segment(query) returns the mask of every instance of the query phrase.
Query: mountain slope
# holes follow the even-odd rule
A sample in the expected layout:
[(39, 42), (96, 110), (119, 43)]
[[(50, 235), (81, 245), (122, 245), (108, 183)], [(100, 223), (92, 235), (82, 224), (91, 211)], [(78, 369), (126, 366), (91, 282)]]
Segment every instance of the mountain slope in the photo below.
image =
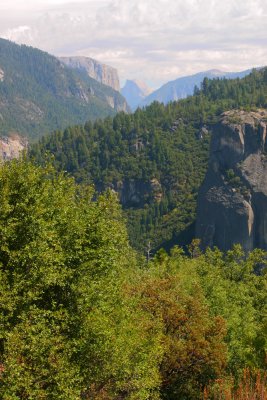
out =
[(151, 89), (147, 87), (145, 83), (138, 80), (127, 80), (124, 86), (121, 90), (121, 93), (125, 98), (127, 102), (133, 111), (137, 108), (140, 103), (150, 94), (152, 90)]
[(208, 71), (202, 72), (189, 76), (182, 77), (170, 82), (168, 82), (145, 98), (139, 105), (141, 106), (145, 106), (150, 104), (154, 101), (158, 101), (166, 104), (171, 101), (174, 101), (185, 98), (190, 95), (194, 94), (194, 88), (196, 87), (200, 88), (202, 82), (205, 77), (211, 79), (224, 77), (229, 79), (242, 78), (249, 74), (252, 70), (248, 70), (234, 73), (230, 72), (229, 73), (216, 70), (210, 70)]
[(74, 69), (83, 70), (87, 72), (88, 76), (98, 81), (99, 82), (108, 86), (119, 92), (120, 90), (120, 85), (118, 73), (116, 69), (112, 67), (99, 62), (91, 58), (82, 56), (74, 56), (72, 57), (59, 57), (60, 62), (61, 61), (69, 67)]
[(21, 46), (0, 38), (0, 134), (7, 135), (14, 131), (34, 139), (48, 131), (63, 128), (71, 124), (82, 123), (89, 119), (101, 118), (121, 110), (129, 110), (126, 101), (119, 93), (89, 77), (84, 71), (77, 72), (65, 66), (56, 58), (42, 51), (23, 45)]
[(133, 114), (118, 113), (115, 117), (71, 128), (48, 136), (32, 147), (31, 154), (39, 163), (44, 163), (48, 151), (54, 155), (53, 164), (60, 170), (66, 171), (75, 177), (77, 182), (94, 183), (98, 191), (109, 188), (117, 192), (127, 220), (131, 243), (141, 251), (145, 251), (149, 241), (153, 250), (163, 246), (167, 248), (175, 244), (186, 244), (193, 238), (197, 196), (199, 188), (204, 178), (208, 164), (210, 133), (223, 111), (238, 108), (267, 107), (267, 70), (255, 71), (250, 75), (242, 79), (231, 80), (225, 79), (205, 80), (201, 91), (195, 95), (186, 99), (170, 103), (166, 106), (155, 102), (145, 109), (139, 109)]

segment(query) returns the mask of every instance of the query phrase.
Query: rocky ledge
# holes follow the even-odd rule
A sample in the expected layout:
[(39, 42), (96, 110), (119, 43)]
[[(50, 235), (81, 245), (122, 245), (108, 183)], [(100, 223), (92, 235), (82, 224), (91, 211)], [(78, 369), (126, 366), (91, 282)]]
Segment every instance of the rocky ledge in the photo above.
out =
[(15, 133), (11, 133), (9, 137), (0, 137), (0, 161), (7, 161), (15, 158), (19, 158), (20, 155), (22, 151), (26, 150), (28, 145), (27, 139), (23, 138), (17, 134)]
[(228, 111), (223, 114), (219, 123), (214, 126), (211, 145), (209, 167), (204, 181), (199, 191), (196, 230), (196, 236), (201, 239), (201, 244), (203, 248), (216, 246), (223, 250), (230, 249), (235, 243), (240, 243), (247, 252), (257, 247), (267, 250), (267, 142), (266, 138), (267, 130), (267, 110), (263, 109), (249, 112), (237, 110)]
[(91, 58), (82, 56), (76, 56), (72, 57), (61, 57), (58, 59), (69, 67), (74, 69), (78, 69), (86, 71), (89, 76), (94, 79), (101, 83), (111, 87), (116, 91), (120, 91), (120, 84), (117, 70), (112, 67), (99, 62)]

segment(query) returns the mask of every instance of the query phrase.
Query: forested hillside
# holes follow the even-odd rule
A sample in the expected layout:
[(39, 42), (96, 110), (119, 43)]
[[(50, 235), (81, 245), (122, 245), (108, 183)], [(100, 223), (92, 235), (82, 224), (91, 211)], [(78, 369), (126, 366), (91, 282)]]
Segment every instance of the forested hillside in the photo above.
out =
[(57, 131), (52, 134), (42, 138), (38, 144), (32, 147), (30, 154), (39, 163), (43, 163), (49, 153), (53, 154), (53, 163), (57, 169), (66, 171), (75, 177), (77, 182), (94, 183), (98, 191), (108, 188), (114, 189), (119, 195), (127, 221), (131, 242), (135, 247), (143, 252), (150, 246), (154, 250), (162, 246), (169, 247), (175, 243), (185, 244), (190, 242), (194, 234), (194, 227), (197, 193), (207, 168), (210, 134), (212, 127), (223, 111), (236, 108), (267, 107), (267, 68), (260, 71), (253, 71), (248, 77), (233, 80), (221, 79), (210, 80), (204, 79), (201, 90), (196, 89), (194, 96), (187, 99), (171, 103), (166, 106), (156, 103), (142, 110), (138, 109), (134, 114), (128, 115), (119, 112), (115, 117), (69, 128), (64, 131)]
[(162, 102), (162, 103), (166, 104), (171, 101), (182, 99), (194, 94), (194, 88), (196, 87), (200, 88), (204, 78), (206, 77), (210, 79), (222, 78), (233, 79), (238, 78), (242, 78), (249, 74), (251, 70), (242, 71), (233, 73), (229, 72), (224, 72), (216, 69), (197, 73), (197, 74), (181, 77), (175, 80), (166, 83), (162, 86), (147, 96), (146, 96), (144, 100), (139, 102), (139, 106), (145, 106), (150, 104), (154, 101)]
[(0, 135), (7, 135), (11, 132), (17, 132), (31, 139), (36, 139), (45, 133), (57, 129), (62, 129), (71, 124), (83, 123), (90, 119), (103, 118), (109, 115), (114, 115), (116, 111), (123, 110), (127, 111), (128, 107), (125, 100), (118, 92), (107, 86), (102, 84), (91, 78), (85, 72), (72, 70), (63, 64), (55, 57), (37, 49), (23, 45), (21, 46), (0, 38)]
[[(204, 1), (190, 0), (21, 0), (14, 1), (0, 0), (0, 37), (0, 74), (0, 400), (267, 400), (267, 59), (266, 32), (267, 0)], [(244, 72), (225, 73), (221, 70), (232, 70)], [(156, 90), (152, 93), (143, 80)]]
[(169, 257), (163, 250), (148, 263), (137, 257), (129, 245), (119, 206), (113, 193), (109, 192), (99, 196), (90, 188), (75, 184), (74, 180), (56, 172), (51, 166), (37, 167), (25, 161), (14, 160), (0, 166), (0, 397), (4, 400), (28, 400), (33, 399), (56, 400), (127, 400), (195, 400), (250, 399), (265, 400), (267, 395), (266, 374), (266, 335), (267, 275), (255, 273), (258, 267), (266, 264), (266, 253), (257, 249), (246, 258), (240, 246), (224, 254), (216, 250), (201, 254), (195, 241), (190, 247), (190, 257), (185, 256), (179, 248), (174, 247)]

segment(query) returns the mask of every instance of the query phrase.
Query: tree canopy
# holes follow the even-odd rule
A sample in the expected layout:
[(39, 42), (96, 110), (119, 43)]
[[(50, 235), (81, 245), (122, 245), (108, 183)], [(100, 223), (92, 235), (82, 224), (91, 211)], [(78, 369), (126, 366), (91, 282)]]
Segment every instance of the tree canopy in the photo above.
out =
[(238, 246), (224, 255), (218, 249), (201, 254), (195, 243), (190, 248), (191, 257), (185, 255), (181, 249), (175, 247), (169, 256), (162, 250), (148, 264), (129, 247), (126, 229), (116, 196), (111, 191), (98, 196), (91, 187), (76, 184), (73, 179), (55, 171), (51, 166), (37, 167), (24, 160), (15, 160), (0, 167), (0, 395), (3, 400), (58, 399), (138, 399), (202, 399), (205, 390), (213, 391), (219, 379), (240, 379), (245, 368), (264, 370), (266, 366), (266, 274), (259, 273), (258, 267), (266, 263), (266, 253), (257, 250), (246, 256)]
[(119, 193), (126, 218), (131, 244), (144, 254), (149, 241), (154, 252), (161, 247), (169, 249), (175, 244), (185, 245), (190, 243), (194, 234), (194, 224), (196, 213), (196, 201), (198, 190), (204, 177), (208, 162), (210, 137), (213, 125), (219, 118), (223, 111), (235, 108), (267, 107), (267, 95), (266, 70), (255, 71), (243, 79), (228, 80), (224, 79), (204, 80), (202, 88), (189, 98), (164, 105), (156, 102), (144, 109), (139, 109), (133, 114), (118, 113), (115, 117), (97, 121), (93, 124), (89, 122), (82, 126), (75, 126), (62, 131), (57, 131), (43, 138), (31, 148), (30, 155), (41, 165), (49, 153), (53, 155), (53, 163), (56, 169), (66, 171), (75, 177), (76, 182), (93, 183), (98, 191), (110, 188)]

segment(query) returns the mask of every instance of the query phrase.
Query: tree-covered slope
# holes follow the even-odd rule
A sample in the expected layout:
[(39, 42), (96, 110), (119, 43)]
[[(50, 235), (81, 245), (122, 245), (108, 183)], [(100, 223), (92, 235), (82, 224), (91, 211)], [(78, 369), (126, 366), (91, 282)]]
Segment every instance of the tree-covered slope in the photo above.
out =
[(69, 125), (83, 123), (87, 120), (105, 117), (121, 110), (127, 111), (128, 107), (124, 98), (117, 92), (111, 88), (98, 82), (90, 77), (85, 73), (71, 70), (56, 58), (42, 51), (24, 45), (20, 46), (4, 39), (0, 39), (0, 134), (5, 135), (15, 131), (33, 139), (45, 133), (55, 129), (62, 129)]
[(243, 79), (229, 80), (204, 80), (201, 90), (196, 91), (195, 95), (182, 101), (170, 103), (166, 106), (156, 103), (131, 115), (120, 113), (114, 117), (81, 126), (77, 126), (43, 137), (39, 143), (32, 147), (30, 154), (41, 164), (45, 158), (48, 151), (54, 155), (54, 163), (57, 169), (66, 171), (73, 175), (78, 182), (93, 182), (99, 191), (109, 187), (118, 192), (128, 223), (130, 238), (133, 245), (143, 252), (150, 246), (155, 249), (163, 245), (167, 247), (177, 242), (183, 244), (193, 238), (197, 193), (205, 173), (208, 159), (210, 134), (212, 126), (224, 110), (243, 107), (248, 109), (259, 106), (267, 107), (267, 69), (255, 72)]
[(202, 82), (205, 77), (210, 79), (223, 78), (231, 79), (238, 78), (242, 78), (247, 75), (252, 71), (248, 70), (234, 73), (229, 72), (225, 72), (218, 70), (207, 70), (209, 71), (200, 72), (196, 74), (179, 78), (175, 80), (168, 82), (147, 96), (144, 100), (139, 102), (139, 106), (145, 106), (150, 104), (154, 101), (158, 101), (167, 104), (168, 102), (180, 99), (183, 99), (190, 95), (192, 95), (195, 87), (200, 88)]
[(257, 266), (266, 264), (266, 253), (255, 249), (247, 258), (239, 246), (224, 254), (216, 250), (201, 254), (195, 242), (190, 247), (190, 257), (184, 255), (180, 248), (175, 247), (169, 256), (162, 250), (147, 264), (133, 252), (128, 243), (127, 235), (116, 196), (110, 192), (97, 196), (91, 187), (77, 185), (63, 173), (58, 173), (48, 165), (43, 168), (22, 160), (15, 160), (0, 165), (0, 398), (4, 400), (178, 400), (266, 399), (267, 289), (267, 274), (255, 273)]

